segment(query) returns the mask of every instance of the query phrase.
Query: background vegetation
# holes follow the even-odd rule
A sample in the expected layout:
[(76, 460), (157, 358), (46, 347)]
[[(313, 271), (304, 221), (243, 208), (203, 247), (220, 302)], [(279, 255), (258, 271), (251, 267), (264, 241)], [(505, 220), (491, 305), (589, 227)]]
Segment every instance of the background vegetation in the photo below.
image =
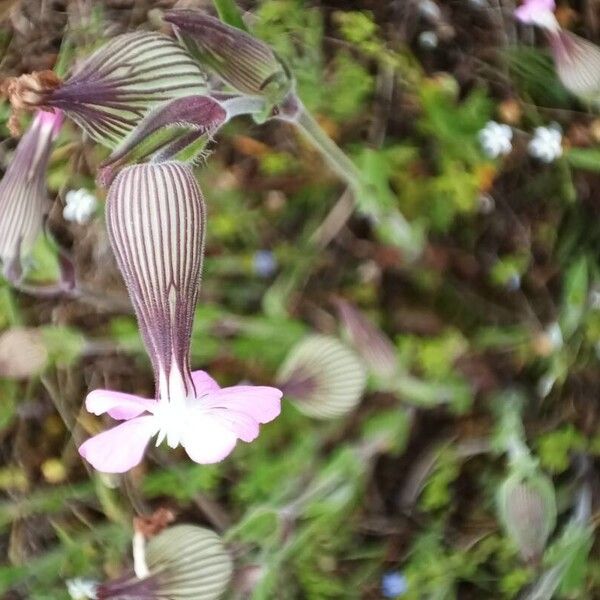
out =
[[(48, 359), (41, 373), (24, 380), (0, 378), (0, 553), (0, 592), (8, 599), (68, 599), (65, 581), (77, 577), (100, 579), (118, 575), (130, 562), (131, 516), (168, 506), (180, 521), (205, 525), (221, 533), (237, 562), (232, 598), (390, 598), (391, 573), (403, 598), (599, 598), (599, 565), (594, 540), (597, 481), (593, 467), (600, 449), (599, 418), (600, 285), (598, 263), (600, 232), (600, 119), (562, 89), (540, 37), (513, 22), (513, 2), (501, 0), (447, 0), (427, 12), (424, 2), (259, 0), (241, 3), (252, 32), (273, 46), (295, 72), (303, 102), (354, 160), (377, 192), (374, 201), (396, 205), (424, 240), (412, 253), (384, 240), (362, 206), (346, 221), (344, 187), (313, 149), (288, 125), (239, 120), (229, 124), (198, 174), (209, 209), (207, 256), (193, 339), (193, 367), (206, 369), (222, 383), (271, 383), (289, 351), (308, 331), (343, 336), (334, 299), (351, 301), (393, 341), (401, 374), (394, 392), (372, 376), (360, 407), (344, 418), (328, 421), (310, 419), (285, 400), (282, 415), (251, 445), (241, 444), (227, 461), (210, 467), (194, 465), (181, 454), (156, 448), (141, 467), (119, 479), (87, 471), (75, 446), (100, 424), (80, 408), (87, 391), (95, 387), (152, 392), (152, 375), (127, 298), (108, 245), (101, 211), (89, 225), (66, 223), (61, 215), (66, 190), (92, 188), (102, 149), (83, 142), (74, 127), (65, 128), (51, 159), (52, 231), (72, 251), (85, 294), (80, 300), (31, 298), (0, 282), (0, 328), (37, 327)], [(72, 62), (117, 33), (138, 28), (160, 28), (160, 11), (174, 3), (138, 0), (70, 1), (3, 1), (4, 20), (0, 29), (2, 72), (12, 74), (53, 67), (60, 47)], [(527, 518), (519, 530), (548, 529), (548, 542), (528, 555), (498, 506), (499, 490), (522, 464), (514, 458), (515, 439), (528, 458), (529, 475), (552, 484), (556, 496), (557, 520), (541, 511), (540, 524)], [(536, 125), (561, 124), (564, 154), (550, 165), (530, 158), (526, 146)], [(506, 158), (490, 159), (481, 148), (477, 134), (491, 118), (514, 127), (513, 150)], [(570, 26), (591, 40), (599, 38), (596, 3), (573, 1), (561, 7)], [(53, 250), (42, 239), (30, 264), (34, 280), (52, 280), (57, 273)], [(9, 107), (0, 105), (0, 162), (5, 168), (15, 144), (5, 127)], [(21, 345), (3, 345), (0, 363), (20, 359)], [(532, 595), (552, 575), (552, 584), (542, 595)], [(213, 10), (210, 2), (185, 3)]]

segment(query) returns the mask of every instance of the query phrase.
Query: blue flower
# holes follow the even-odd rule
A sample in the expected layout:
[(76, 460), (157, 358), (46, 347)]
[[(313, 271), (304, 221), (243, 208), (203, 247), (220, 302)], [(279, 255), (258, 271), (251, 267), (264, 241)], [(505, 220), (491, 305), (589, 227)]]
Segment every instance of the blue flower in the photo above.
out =
[(253, 269), (256, 274), (263, 278), (267, 278), (274, 274), (277, 268), (277, 261), (273, 253), (268, 250), (259, 250), (254, 254), (253, 261)]
[(408, 588), (406, 577), (398, 571), (389, 571), (382, 576), (381, 583), (381, 589), (382, 593), (385, 598), (396, 598), (405, 594)]

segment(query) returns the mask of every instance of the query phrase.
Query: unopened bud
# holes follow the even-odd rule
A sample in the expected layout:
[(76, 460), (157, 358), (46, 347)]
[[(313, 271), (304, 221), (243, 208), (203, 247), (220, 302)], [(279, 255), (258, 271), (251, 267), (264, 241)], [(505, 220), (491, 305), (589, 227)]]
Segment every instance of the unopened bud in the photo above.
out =
[(288, 69), (267, 44), (239, 29), (225, 24), (217, 19), (197, 10), (173, 10), (166, 13), (164, 19), (176, 27), (176, 31), (190, 52), (197, 57), (199, 61), (211, 69), (225, 82), (238, 91), (248, 94), (264, 96), (274, 104), (279, 104), (293, 88), (293, 79)]
[(519, 475), (512, 475), (508, 477), (499, 490), (498, 499), (499, 516), (509, 536), (516, 544), (523, 559), (528, 562), (539, 560), (545, 547), (548, 538), (554, 528), (556, 520), (556, 505), (554, 489), (550, 480), (540, 474), (525, 479)]

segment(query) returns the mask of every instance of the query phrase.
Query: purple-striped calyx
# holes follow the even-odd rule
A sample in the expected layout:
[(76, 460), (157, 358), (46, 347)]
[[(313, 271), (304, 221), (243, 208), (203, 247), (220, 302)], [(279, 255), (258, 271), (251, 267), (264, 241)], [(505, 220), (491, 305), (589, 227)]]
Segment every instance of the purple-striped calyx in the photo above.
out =
[(210, 463), (220, 461), (232, 451), (238, 438), (249, 443), (258, 436), (260, 423), (270, 422), (279, 415), (281, 392), (275, 388), (260, 386), (237, 386), (222, 388), (204, 371), (191, 372), (189, 364), (190, 341), (202, 266), (205, 223), (205, 209), (202, 194), (190, 167), (174, 161), (130, 166), (121, 171), (110, 188), (107, 201), (107, 225), (110, 241), (134, 307), (146, 349), (152, 362), (156, 384), (156, 400), (107, 390), (94, 390), (86, 399), (86, 408), (97, 415), (106, 413), (123, 423), (86, 441), (78, 451), (101, 472), (124, 472), (139, 463), (151, 438), (157, 435), (157, 445), (165, 440), (172, 449), (181, 444), (195, 463)]
[(63, 122), (63, 115), (59, 112), (38, 111), (29, 129), (20, 140), (13, 157), (0, 184), (0, 259), (5, 274), (9, 280), (16, 282), (20, 280), (23, 272), (22, 259), (31, 249), (42, 230), (43, 222), (49, 206), (46, 188), (46, 172), (53, 141), (57, 136)]
[(51, 108), (60, 109), (73, 120), (95, 141), (112, 148), (122, 141), (147, 113), (150, 109), (175, 98), (204, 93), (206, 89), (206, 77), (192, 57), (173, 39), (155, 32), (134, 32), (118, 36), (107, 43), (82, 62), (64, 82), (57, 79), (38, 81), (37, 74), (25, 75), (12, 82), (12, 86), (4, 86), (14, 109)]
[(164, 20), (174, 25), (177, 34), (188, 49), (201, 63), (214, 72), (227, 84), (241, 93), (265, 97), (271, 105), (279, 105), (294, 90), (294, 81), (289, 70), (268, 45), (245, 32), (222, 22), (218, 19), (210, 16), (199, 10), (187, 9), (179, 9), (165, 12)]

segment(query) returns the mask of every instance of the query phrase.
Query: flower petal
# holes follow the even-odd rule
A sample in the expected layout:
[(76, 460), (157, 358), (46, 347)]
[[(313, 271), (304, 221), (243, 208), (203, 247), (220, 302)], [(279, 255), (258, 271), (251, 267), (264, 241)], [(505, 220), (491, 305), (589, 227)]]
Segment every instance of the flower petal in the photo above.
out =
[(182, 437), (181, 443), (192, 460), (200, 464), (210, 464), (219, 462), (229, 455), (235, 446), (237, 439), (236, 434), (230, 429), (226, 427), (220, 419), (208, 414), (204, 411), (198, 410), (191, 414), (189, 421)]
[(86, 409), (93, 414), (100, 415), (107, 412), (112, 418), (119, 420), (128, 420), (139, 416), (144, 412), (153, 412), (157, 405), (156, 401), (133, 395), (110, 390), (98, 389), (89, 393), (86, 399)]
[(245, 414), (259, 423), (266, 423), (275, 419), (280, 413), (282, 392), (277, 388), (265, 386), (251, 386), (240, 385), (223, 388), (211, 393), (204, 403), (212, 409), (224, 409)]
[(125, 422), (113, 428), (103, 432), (89, 439), (79, 447), (79, 453), (84, 458), (95, 468), (99, 471), (107, 473), (124, 473), (141, 462), (145, 450), (150, 440), (157, 432), (156, 419), (152, 416), (143, 416)]
[(167, 377), (174, 363), (188, 385), (189, 381), (189, 349), (192, 325), (200, 280), (203, 254), (205, 222), (205, 207), (201, 191), (190, 168), (179, 163), (168, 163), (135, 165), (121, 170), (110, 189), (107, 201), (107, 228), (111, 244), (131, 298), (146, 347), (154, 368), (157, 381), (161, 380), (161, 373)]
[(193, 382), (197, 398), (220, 389), (220, 387), (216, 381), (206, 372), (201, 370), (192, 372), (191, 377)]

